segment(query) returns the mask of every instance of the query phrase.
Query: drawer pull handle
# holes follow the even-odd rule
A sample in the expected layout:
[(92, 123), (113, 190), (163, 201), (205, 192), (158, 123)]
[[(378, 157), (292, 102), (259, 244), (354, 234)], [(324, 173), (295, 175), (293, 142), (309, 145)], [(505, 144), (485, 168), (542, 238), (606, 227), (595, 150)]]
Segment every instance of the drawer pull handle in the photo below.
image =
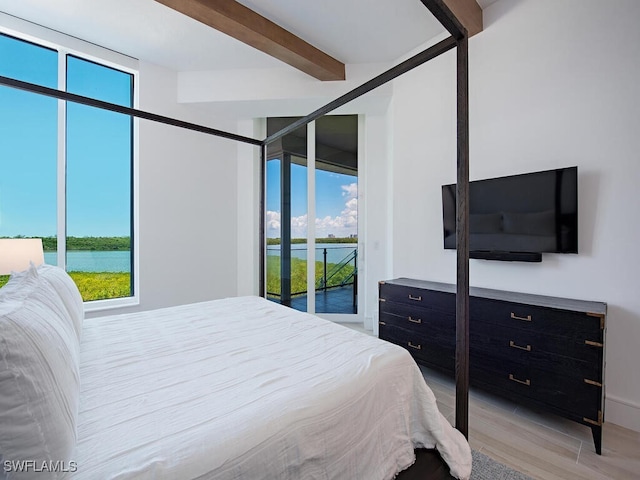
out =
[(525, 321), (532, 321), (532, 319), (531, 315), (527, 315), (526, 317), (521, 317), (514, 314), (516, 313), (511, 312), (511, 318), (513, 319)]
[(422, 323), (422, 320), (420, 318), (416, 319), (415, 319), (410, 316), (408, 317), (408, 321), (413, 323), (420, 324)]
[(530, 379), (522, 380), (515, 378), (513, 374), (509, 374), (509, 380), (525, 385), (530, 387), (531, 383)]
[(381, 325), (386, 326), (386, 322), (382, 321), (379, 321), (379, 325)]
[(411, 300), (418, 301), (422, 301), (422, 296), (417, 296), (415, 297), (410, 294), (409, 293), (408, 298)]
[(602, 383), (588, 379), (585, 378), (584, 381), (586, 384), (593, 385), (598, 387), (602, 387)]
[(409, 340), (408, 345), (409, 347), (419, 350), (421, 350), (421, 346), (420, 344), (416, 345), (415, 345), (411, 342)]
[(510, 347), (527, 351), (528, 352), (530, 352), (532, 349), (531, 345), (522, 346), (518, 345), (513, 341), (510, 341), (509, 344)]
[(585, 344), (591, 346), (599, 347), (603, 347), (603, 343), (587, 340), (585, 340)]

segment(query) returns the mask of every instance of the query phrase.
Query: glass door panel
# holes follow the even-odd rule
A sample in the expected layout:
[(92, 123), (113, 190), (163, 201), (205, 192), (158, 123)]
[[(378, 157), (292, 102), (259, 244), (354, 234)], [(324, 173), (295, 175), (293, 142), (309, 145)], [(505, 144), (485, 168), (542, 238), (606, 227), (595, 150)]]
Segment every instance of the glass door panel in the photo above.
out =
[[(266, 186), (266, 227), (267, 247), (266, 284), (267, 298), (302, 311), (307, 311), (307, 247), (307, 143), (306, 126), (267, 146)], [(297, 119), (295, 118), (268, 118), (267, 123), (267, 135), (277, 132)]]
[[(315, 157), (312, 168), (307, 160), (307, 128), (303, 127), (268, 146), (266, 169), (266, 284), (267, 298), (302, 311), (309, 309), (318, 313), (357, 314), (358, 208), (358, 115), (325, 116), (316, 121), (314, 129)], [(296, 118), (268, 118), (267, 123), (267, 134), (272, 135), (293, 122)], [(308, 178), (313, 182), (312, 199), (315, 211), (311, 232), (314, 237), (309, 238), (308, 217), (309, 190), (307, 183)], [(311, 243), (316, 249), (310, 253), (307, 247)], [(311, 265), (311, 257), (315, 257), (315, 265)], [(308, 271), (313, 273), (310, 279), (306, 276)]]
[(316, 217), (315, 227), (316, 239), (316, 294), (315, 309), (316, 313), (357, 314), (357, 289), (358, 193), (358, 115), (323, 116), (316, 121), (315, 197)]

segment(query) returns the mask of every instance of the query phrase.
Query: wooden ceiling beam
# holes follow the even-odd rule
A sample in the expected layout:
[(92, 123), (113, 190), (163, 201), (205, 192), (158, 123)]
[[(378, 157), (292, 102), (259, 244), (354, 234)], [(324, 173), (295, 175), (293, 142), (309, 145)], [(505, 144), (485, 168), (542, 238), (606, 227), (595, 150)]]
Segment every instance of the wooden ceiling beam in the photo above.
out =
[(345, 65), (339, 61), (313, 46), (276, 24), (234, 0), (156, 0), (156, 1), (249, 45), (282, 61), (320, 80), (345, 80)]
[(476, 0), (443, 0), (444, 2), (466, 29), (468, 38), (473, 36), (483, 30), (483, 19), (482, 10)]

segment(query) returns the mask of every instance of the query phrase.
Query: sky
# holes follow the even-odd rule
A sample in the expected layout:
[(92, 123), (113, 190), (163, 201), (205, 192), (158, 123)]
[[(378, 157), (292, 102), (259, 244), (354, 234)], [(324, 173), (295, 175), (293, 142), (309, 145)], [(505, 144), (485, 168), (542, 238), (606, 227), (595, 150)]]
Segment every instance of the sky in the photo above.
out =
[[(354, 176), (316, 170), (316, 214), (315, 225), (317, 238), (325, 238), (331, 235), (338, 237), (348, 237), (352, 235), (357, 235), (357, 177)], [(307, 170), (304, 166), (292, 164), (291, 175), (292, 192), (291, 209), (292, 238), (306, 238), (308, 221), (307, 210)], [(279, 238), (281, 226), (280, 217), (280, 160), (272, 160), (267, 163), (267, 217), (266, 221), (267, 237), (272, 238)]]
[[(55, 236), (57, 232), (57, 184), (58, 100), (3, 86), (0, 89), (0, 236)], [(131, 117), (68, 102), (66, 125), (66, 215), (68, 236), (130, 236), (131, 139)], [(58, 52), (0, 34), (0, 75), (57, 89)], [(67, 91), (131, 107), (132, 75), (71, 56), (67, 56)]]

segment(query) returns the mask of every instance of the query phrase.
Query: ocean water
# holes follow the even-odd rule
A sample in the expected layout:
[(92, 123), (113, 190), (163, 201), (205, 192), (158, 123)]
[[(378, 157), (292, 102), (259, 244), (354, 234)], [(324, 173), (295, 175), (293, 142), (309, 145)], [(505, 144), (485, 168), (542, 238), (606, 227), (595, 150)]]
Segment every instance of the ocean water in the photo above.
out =
[[(98, 272), (131, 272), (131, 256), (129, 251), (67, 251), (67, 271)], [(325, 248), (327, 252), (327, 263), (338, 263), (353, 252), (357, 248), (357, 244), (316, 244), (316, 261), (323, 261)], [(306, 260), (307, 252), (307, 244), (293, 244), (292, 249), (292, 257)], [(57, 266), (57, 252), (45, 252), (45, 263)], [(280, 245), (267, 246), (267, 255), (280, 255)]]
[[(328, 244), (316, 244), (316, 261), (323, 261), (324, 257), (324, 251), (326, 248), (327, 256), (327, 263), (338, 263), (358, 248), (356, 243), (338, 244), (326, 243)], [(292, 258), (306, 259), (307, 255), (307, 244), (293, 244), (291, 248), (292, 252), (291, 254)], [(267, 247), (267, 255), (280, 255), (280, 245), (271, 245)]]
[[(67, 251), (67, 271), (98, 272), (125, 272), (130, 273), (131, 269), (131, 256), (129, 251)], [(57, 265), (57, 252), (45, 252), (45, 263), (53, 265)]]

